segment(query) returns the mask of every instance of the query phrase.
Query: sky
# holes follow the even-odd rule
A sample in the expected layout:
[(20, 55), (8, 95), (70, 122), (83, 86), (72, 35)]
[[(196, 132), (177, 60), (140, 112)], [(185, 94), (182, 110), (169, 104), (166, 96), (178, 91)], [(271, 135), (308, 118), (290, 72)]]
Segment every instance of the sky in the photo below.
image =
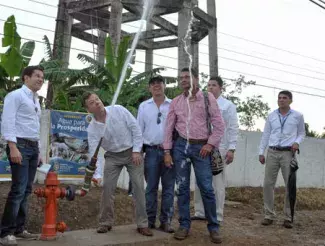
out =
[[(244, 98), (255, 94), (261, 94), (272, 110), (277, 109), (277, 95), (280, 89), (293, 90), (293, 99), (292, 108), (303, 113), (305, 120), (310, 126), (313, 131), (322, 132), (325, 125), (325, 114), (323, 110), (325, 106), (325, 33), (321, 24), (325, 22), (325, 10), (306, 0), (216, 0), (216, 13), (218, 21), (218, 38), (219, 72), (222, 77), (234, 79), (243, 74), (246, 79), (255, 81), (259, 86), (251, 86), (245, 89), (241, 96)], [(38, 64), (45, 55), (45, 49), (42, 39), (46, 34), (53, 43), (58, 0), (0, 0), (0, 31), (2, 35), (4, 21), (11, 15), (15, 15), (19, 33), (22, 38), (37, 40), (34, 54), (30, 64)], [(177, 76), (177, 48), (154, 51), (154, 67), (169, 67), (161, 74), (171, 76)], [(83, 53), (93, 56), (97, 46), (72, 37), (70, 57), (70, 68), (82, 68), (86, 66), (77, 59), (78, 53)], [(207, 37), (200, 42), (199, 49), (199, 71), (209, 74), (208, 39)], [(143, 72), (144, 68), (145, 52), (137, 49), (134, 71)], [(128, 32), (137, 32), (140, 22), (131, 23), (123, 24), (122, 29)], [(177, 13), (164, 17), (177, 25)], [(262, 130), (264, 125), (264, 119), (257, 121), (256, 128)], [(199, 7), (206, 11), (206, 0), (199, 0)], [(40, 94), (46, 96), (46, 85), (44, 85)], [(97, 29), (92, 32), (97, 35)]]

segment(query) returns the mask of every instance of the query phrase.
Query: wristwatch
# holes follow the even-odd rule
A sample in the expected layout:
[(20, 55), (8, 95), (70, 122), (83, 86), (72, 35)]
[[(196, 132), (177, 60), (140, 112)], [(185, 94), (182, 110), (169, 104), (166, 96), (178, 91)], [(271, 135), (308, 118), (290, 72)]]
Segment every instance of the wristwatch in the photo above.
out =
[(170, 154), (170, 150), (164, 150), (164, 154)]
[(234, 154), (235, 150), (236, 149), (230, 149), (227, 151), (233, 152)]

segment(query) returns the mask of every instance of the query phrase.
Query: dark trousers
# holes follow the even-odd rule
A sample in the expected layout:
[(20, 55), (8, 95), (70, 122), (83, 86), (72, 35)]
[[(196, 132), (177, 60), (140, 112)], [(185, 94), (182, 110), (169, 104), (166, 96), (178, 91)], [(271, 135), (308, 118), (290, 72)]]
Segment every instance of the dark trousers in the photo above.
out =
[(175, 167), (167, 168), (164, 164), (164, 154), (163, 150), (150, 147), (146, 147), (146, 153), (144, 162), (145, 164), (145, 178), (147, 183), (146, 190), (146, 209), (148, 217), (149, 226), (155, 224), (157, 213), (158, 201), (158, 193), (159, 183), (161, 179), (162, 189), (161, 204), (160, 215), (159, 219), (161, 224), (170, 224), (173, 216), (174, 210), (174, 192), (175, 182), (176, 176)]
[[(32, 191), (32, 186), (35, 176), (37, 168), (38, 163), (39, 149), (37, 143), (26, 142), (23, 140), (17, 140), (17, 146), (22, 156), (22, 161), (21, 165), (10, 162), (12, 178), (12, 183), (10, 191), (8, 195), (3, 214), (1, 224), (1, 238), (11, 235), (18, 234), (23, 232), (25, 224), (28, 211), (27, 200)], [(7, 152), (8, 158), (10, 155), (10, 151), (8, 146), (7, 148)]]

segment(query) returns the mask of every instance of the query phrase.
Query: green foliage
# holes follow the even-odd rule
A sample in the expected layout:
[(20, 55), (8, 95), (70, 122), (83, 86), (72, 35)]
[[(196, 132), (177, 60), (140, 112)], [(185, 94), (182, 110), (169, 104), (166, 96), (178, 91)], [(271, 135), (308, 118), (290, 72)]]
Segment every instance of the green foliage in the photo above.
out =
[(3, 30), (4, 36), (2, 39), (2, 47), (7, 48), (5, 52), (0, 54), (0, 100), (2, 101), (5, 94), (21, 86), (21, 81), (19, 77), (22, 71), (25, 67), (29, 65), (30, 60), (33, 54), (35, 47), (35, 42), (31, 41), (25, 42), (21, 47), (21, 39), (17, 31), (17, 27), (15, 22), (15, 18), (12, 14), (12, 16), (8, 17), (4, 25)]
[[(315, 131), (310, 129), (310, 127), (308, 123), (305, 123), (305, 128), (306, 136), (308, 137), (319, 138), (323, 138), (324, 140), (325, 136), (325, 132), (324, 132), (320, 134)], [(324, 129), (325, 131), (325, 128)]]

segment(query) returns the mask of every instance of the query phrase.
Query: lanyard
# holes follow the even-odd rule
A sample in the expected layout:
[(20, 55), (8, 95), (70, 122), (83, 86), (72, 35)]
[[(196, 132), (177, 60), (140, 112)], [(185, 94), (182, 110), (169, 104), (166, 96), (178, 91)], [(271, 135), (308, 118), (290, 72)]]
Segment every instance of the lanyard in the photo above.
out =
[(281, 127), (281, 133), (283, 133), (283, 129), (286, 121), (291, 112), (290, 112), (284, 117), (283, 118), (281, 114), (280, 114), (280, 111), (278, 115)]

